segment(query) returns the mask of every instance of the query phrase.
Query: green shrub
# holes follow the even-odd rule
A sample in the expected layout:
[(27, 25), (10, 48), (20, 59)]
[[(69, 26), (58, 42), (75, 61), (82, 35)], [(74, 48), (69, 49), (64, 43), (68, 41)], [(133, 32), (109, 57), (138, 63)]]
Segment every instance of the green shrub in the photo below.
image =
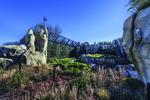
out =
[(87, 57), (94, 58), (103, 58), (105, 56), (101, 54), (88, 54)]
[(55, 98), (49, 95), (47, 96), (40, 99), (42, 100), (55, 100)]
[(2, 95), (8, 92), (9, 92), (9, 86), (8, 82), (4, 82), (6, 83), (0, 84), (0, 95)]
[(70, 82), (71, 86), (75, 86), (79, 89), (77, 90), (82, 90), (80, 91), (85, 90), (86, 90), (88, 85), (90, 84), (90, 81), (88, 79), (81, 77), (83, 78), (76, 79), (78, 80), (73, 80)]
[(66, 63), (64, 67), (63, 65), (63, 69), (66, 73), (67, 72), (80, 73), (85, 70), (90, 70), (90, 66), (86, 64), (78, 62), (75, 62), (71, 63)]
[(131, 78), (124, 78), (122, 81), (122, 85), (125, 86), (126, 86), (132, 89), (144, 89), (145, 87), (144, 83), (141, 81), (137, 79)]
[(110, 94), (108, 90), (104, 88), (100, 89), (99, 88), (96, 92), (96, 99), (101, 100), (110, 100)]
[(76, 63), (74, 58), (69, 58), (59, 59), (55, 58), (52, 60), (51, 58), (51, 64), (52, 62), (53, 66), (57, 66), (55, 67), (60, 66), (63, 70), (64, 72), (75, 73), (80, 73), (84, 70), (90, 70), (90, 65), (78, 62), (77, 61)]
[(54, 65), (63, 65), (70, 62), (74, 62), (75, 59), (73, 58), (65, 58), (61, 59), (55, 58), (49, 58), (48, 63), (50, 63)]
[(0, 69), (0, 75), (1, 77), (4, 73), (5, 72), (3, 68), (1, 66)]
[(18, 72), (14, 73), (15, 74), (11, 77), (10, 81), (10, 85), (12, 88), (16, 88), (20, 86), (27, 85), (29, 82), (29, 78), (27, 74), (23, 72)]
[(32, 68), (34, 69), (33, 72), (27, 72), (29, 77), (30, 77), (30, 80), (33, 80), (35, 82), (46, 81), (50, 76), (52, 72), (52, 70), (47, 67), (43, 65), (44, 66), (37, 66)]

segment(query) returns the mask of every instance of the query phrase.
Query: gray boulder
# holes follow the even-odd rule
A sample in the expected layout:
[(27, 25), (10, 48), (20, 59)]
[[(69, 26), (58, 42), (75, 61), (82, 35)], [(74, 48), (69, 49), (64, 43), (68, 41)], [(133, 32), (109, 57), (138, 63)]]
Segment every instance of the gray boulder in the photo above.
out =
[(32, 52), (36, 51), (35, 50), (35, 36), (32, 29), (29, 29), (27, 33), (25, 35), (20, 41), (21, 44), (25, 44), (28, 50)]
[(4, 68), (5, 69), (9, 67), (13, 62), (13, 60), (12, 59), (4, 58), (0, 58), (0, 67)]
[(137, 15), (131, 16), (126, 20), (124, 26), (123, 41), (123, 45), (127, 54), (128, 54), (128, 58), (129, 58), (131, 62), (133, 62), (137, 69), (139, 73), (140, 77), (146, 83), (150, 83), (150, 7), (149, 7), (145, 9), (144, 9), (137, 13)]
[(23, 59), (26, 63), (26, 65), (37, 65), (46, 64), (47, 60), (47, 59), (44, 52), (38, 52), (36, 51), (32, 53), (27, 52), (23, 55), (25, 56), (22, 60), (23, 62)]
[(5, 45), (7, 46), (3, 45), (5, 46), (0, 46), (0, 57), (8, 58), (12, 59), (10, 58), (16, 57), (14, 56), (21, 54), (25, 49), (26, 51), (26, 46), (24, 45)]
[[(10, 60), (14, 61), (12, 62), (16, 64), (19, 63), (17, 64), (23, 63), (27, 65), (33, 65), (46, 64), (47, 58), (47, 52), (48, 38), (48, 34), (47, 27), (44, 25), (37, 25), (34, 30), (30, 29), (28, 31), (25, 36), (21, 39), (19, 44), (21, 45), (4, 45), (0, 47), (0, 58), (12, 59)], [(3, 62), (4, 62), (4, 60), (0, 61)]]
[(32, 52), (36, 51), (35, 50), (35, 36), (32, 29), (29, 29), (25, 37), (25, 43), (27, 47), (28, 50)]
[(35, 34), (36, 40), (35, 41), (36, 51), (43, 51), (41, 52), (46, 51), (47, 51), (48, 39), (48, 32), (46, 27), (42, 25), (37, 25), (35, 28), (34, 32)]

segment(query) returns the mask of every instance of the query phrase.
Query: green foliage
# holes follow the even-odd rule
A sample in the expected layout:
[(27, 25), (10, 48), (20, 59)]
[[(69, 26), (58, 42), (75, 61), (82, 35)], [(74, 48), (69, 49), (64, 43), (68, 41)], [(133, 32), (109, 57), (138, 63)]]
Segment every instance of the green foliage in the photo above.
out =
[(34, 66), (35, 71), (31, 73), (28, 73), (29, 76), (31, 80), (33, 80), (35, 82), (46, 81), (50, 76), (51, 70), (46, 67), (42, 66), (44, 67), (40, 66), (36, 66), (35, 68)]
[(98, 89), (96, 93), (97, 99), (100, 100), (110, 100), (110, 95), (109, 90), (108, 90), (104, 88), (100, 89)]
[(128, 6), (129, 4), (129, 10), (136, 11), (138, 11), (147, 7), (150, 6), (150, 0), (129, 0)]
[(87, 57), (94, 58), (101, 58), (105, 56), (101, 54), (100, 54), (88, 54)]
[(5, 72), (3, 68), (1, 66), (0, 69), (0, 76), (3, 75), (4, 71)]
[(0, 84), (0, 95), (2, 95), (8, 92), (9, 90), (9, 86), (8, 82), (5, 82), (5, 84)]
[(143, 82), (137, 79), (131, 78), (126, 78), (122, 80), (122, 83), (123, 85), (128, 87), (132, 89), (144, 89), (145, 86)]
[(83, 77), (80, 78), (76, 80), (73, 80), (69, 83), (73, 86), (76, 86), (80, 92), (80, 90), (83, 91), (81, 90), (86, 90), (87, 88), (88, 85), (89, 87), (90, 81), (89, 80)]
[(49, 95), (47, 96), (40, 99), (42, 100), (55, 100), (55, 98)]
[(57, 59), (59, 58), (50, 58), (48, 61), (48, 63), (50, 63), (54, 65), (55, 66), (60, 65), (61, 66), (65, 66), (66, 64), (74, 62), (75, 59), (71, 58)]
[(67, 58), (61, 59), (53, 58), (55, 59), (51, 59), (50, 62), (55, 66), (60, 66), (63, 70), (65, 72), (78, 73), (80, 73), (84, 70), (90, 70), (90, 65), (78, 62), (77, 61), (76, 63), (74, 58)]
[(68, 63), (64, 66), (63, 70), (64, 68), (64, 71), (68, 72), (79, 73), (85, 70), (89, 70), (90, 68), (90, 66), (86, 64), (77, 62), (71, 62), (73, 63)]
[(33, 79), (35, 82), (39, 82), (42, 81), (42, 77), (41, 77), (40, 73), (35, 73)]
[(11, 77), (10, 82), (11, 87), (14, 88), (21, 86), (26, 85), (29, 83), (29, 78), (27, 74), (23, 72), (15, 72), (17, 73), (13, 73), (15, 74)]

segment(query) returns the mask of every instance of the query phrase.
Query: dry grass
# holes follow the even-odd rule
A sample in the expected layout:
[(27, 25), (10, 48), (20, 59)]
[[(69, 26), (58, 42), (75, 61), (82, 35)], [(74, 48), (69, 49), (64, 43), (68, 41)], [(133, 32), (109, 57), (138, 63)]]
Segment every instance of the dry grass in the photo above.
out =
[[(102, 67), (101, 66), (97, 72), (88, 71), (84, 71), (82, 74), (82, 76), (69, 80), (64, 79), (63, 76), (59, 75), (53, 81), (52, 77), (45, 81), (40, 81), (36, 83), (33, 82), (29, 83), (29, 85), (24, 88), (25, 91), (29, 91), (33, 96), (42, 100), (110, 100), (111, 96), (112, 98), (112, 93), (115, 94), (115, 91), (113, 91), (113, 87), (116, 87), (120, 89), (121, 91), (120, 84), (121, 86), (121, 82), (124, 77), (123, 72), (124, 74), (124, 69), (119, 69), (119, 71), (117, 71), (113, 69), (105, 69)], [(52, 71), (52, 67), (49, 65), (44, 65), (40, 67), (39, 66), (38, 69), (41, 74), (39, 75), (45, 75), (43, 74), (50, 72), (48, 71)], [(22, 71), (26, 73), (30, 73), (34, 74), (35, 73), (37, 69), (36, 69), (37, 67), (29, 66), (22, 70)], [(72, 80), (73, 82), (74, 80), (78, 80), (77, 81), (77, 84), (72, 84)], [(86, 88), (82, 89), (81, 90), (81, 86), (86, 86)], [(84, 80), (88, 81), (88, 83), (86, 82), (84, 82)], [(120, 96), (118, 95), (116, 91), (116, 95)], [(82, 79), (80, 80), (77, 79)]]
[(61, 78), (58, 77), (54, 83), (52, 80), (50, 80), (46, 82), (41, 82), (33, 85), (29, 87), (31, 90), (31, 87), (33, 92), (34, 90), (34, 93), (31, 93), (35, 96), (42, 99), (43, 98), (48, 98), (52, 100), (67, 100), (65, 99), (72, 100), (96, 100), (96, 98), (110, 98), (109, 87), (117, 85), (119, 85), (119, 81), (123, 78), (122, 72), (124, 71), (121, 69), (118, 71), (110, 69), (107, 69), (107, 70), (102, 67), (95, 73), (93, 72), (89, 72), (85, 71), (81, 77), (85, 79), (89, 80), (90, 84), (86, 84), (86, 89), (84, 90), (80, 90), (78, 86), (80, 85), (71, 85), (71, 88), (69, 84), (71, 82), (67, 81), (66, 81)]
[(4, 80), (7, 80), (14, 75), (15, 71), (16, 72), (18, 71), (15, 69), (10, 69), (12, 70), (7, 70), (3, 71), (0, 75), (0, 82)]

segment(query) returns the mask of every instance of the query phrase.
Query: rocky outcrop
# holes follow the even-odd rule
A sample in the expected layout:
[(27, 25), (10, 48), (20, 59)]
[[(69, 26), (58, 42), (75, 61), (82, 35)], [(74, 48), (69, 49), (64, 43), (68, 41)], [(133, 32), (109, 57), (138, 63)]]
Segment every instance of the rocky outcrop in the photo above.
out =
[(13, 63), (13, 60), (12, 59), (4, 58), (0, 58), (0, 66), (6, 69), (8, 67)]
[[(0, 63), (2, 63), (7, 62), (11, 60), (13, 64), (16, 64), (23, 63), (27, 65), (33, 65), (42, 64), (46, 64), (47, 58), (47, 52), (48, 38), (48, 34), (47, 27), (44, 25), (36, 25), (35, 29), (29, 29), (27, 33), (25, 35), (20, 41), (18, 45), (4, 45), (0, 47)], [(4, 64), (1, 66), (6, 67), (10, 65), (11, 64)]]
[(123, 45), (127, 54), (128, 54), (128, 59), (129, 57), (130, 61), (134, 63), (137, 68), (137, 69), (141, 76), (140, 76), (145, 83), (150, 83), (150, 7), (145, 9), (144, 9), (129, 17), (125, 22), (124, 26), (123, 41)]
[(35, 31), (34, 29), (36, 39), (35, 40), (36, 51), (43, 51), (41, 52), (46, 51), (47, 51), (48, 37), (48, 32), (47, 28), (44, 28), (46, 27), (42, 25), (38, 25), (35, 27)]

